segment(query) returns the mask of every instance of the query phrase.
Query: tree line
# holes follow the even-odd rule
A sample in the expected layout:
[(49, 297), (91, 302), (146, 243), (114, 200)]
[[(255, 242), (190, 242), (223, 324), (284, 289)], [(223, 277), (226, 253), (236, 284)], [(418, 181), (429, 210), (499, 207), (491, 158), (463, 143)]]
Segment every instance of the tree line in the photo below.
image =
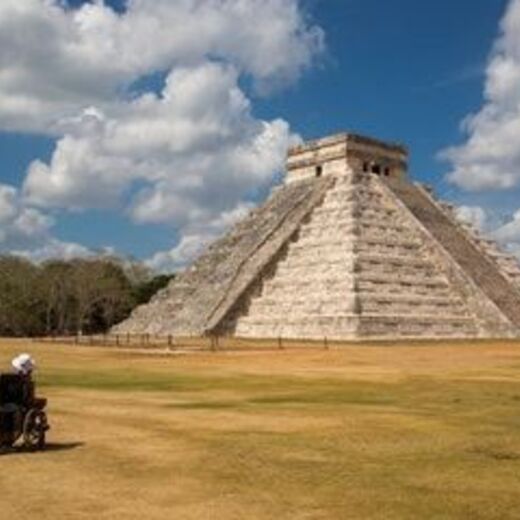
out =
[(141, 264), (106, 257), (68, 260), (52, 260), (38, 265), (23, 258), (12, 256), (0, 256), (0, 336), (15, 337), (102, 333), (108, 331), (110, 327), (126, 318), (135, 306), (148, 302), (155, 292), (167, 285), (174, 275), (155, 275)]

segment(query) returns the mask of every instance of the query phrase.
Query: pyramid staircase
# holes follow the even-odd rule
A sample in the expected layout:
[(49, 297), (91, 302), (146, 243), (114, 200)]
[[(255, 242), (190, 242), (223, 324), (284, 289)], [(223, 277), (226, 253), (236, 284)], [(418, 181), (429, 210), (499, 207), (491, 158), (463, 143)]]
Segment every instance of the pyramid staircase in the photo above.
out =
[(421, 236), (414, 230), (413, 223), (407, 222), (399, 208), (383, 191), (379, 179), (373, 175), (356, 178), (342, 177), (328, 192), (322, 204), (315, 209), (310, 220), (302, 225), (296, 240), (289, 244), (287, 252), (270, 279), (264, 281), (261, 291), (250, 300), (245, 313), (237, 319), (233, 335), (249, 337), (267, 337), (272, 336), (322, 338), (421, 336), (465, 337), (479, 335), (474, 316), (445, 274), (432, 260)]
[(192, 266), (175, 278), (168, 286), (157, 293), (148, 304), (136, 308), (128, 319), (113, 328), (113, 333), (138, 334), (157, 334), (200, 335), (209, 331), (221, 321), (243, 292), (247, 290), (283, 245), (297, 230), (301, 222), (322, 199), (326, 191), (334, 182), (333, 177), (299, 183), (276, 190), (264, 205), (250, 213), (248, 217), (239, 223), (225, 236), (211, 245)]

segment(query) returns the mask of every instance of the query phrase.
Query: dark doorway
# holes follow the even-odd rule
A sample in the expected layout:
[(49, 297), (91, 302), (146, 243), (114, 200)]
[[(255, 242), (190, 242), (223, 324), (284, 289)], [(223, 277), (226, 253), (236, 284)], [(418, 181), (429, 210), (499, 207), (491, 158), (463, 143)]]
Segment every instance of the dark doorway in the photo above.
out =
[(323, 173), (323, 167), (320, 165), (316, 167), (316, 177), (321, 177)]

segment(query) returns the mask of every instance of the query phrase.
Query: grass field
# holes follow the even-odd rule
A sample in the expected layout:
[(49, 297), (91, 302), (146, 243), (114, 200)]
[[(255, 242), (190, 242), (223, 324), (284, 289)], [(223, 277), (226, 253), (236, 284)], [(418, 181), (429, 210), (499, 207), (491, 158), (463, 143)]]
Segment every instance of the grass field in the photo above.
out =
[(212, 353), (160, 356), (120, 351), (3, 341), (0, 345), (0, 366), (5, 370), (12, 355), (28, 350), (37, 358), (39, 391), (49, 399), (49, 449), (42, 453), (17, 453), (0, 456), (0, 519), (87, 519), (431, 519), (520, 519), (520, 344), (497, 343), (353, 347), (335, 350)]

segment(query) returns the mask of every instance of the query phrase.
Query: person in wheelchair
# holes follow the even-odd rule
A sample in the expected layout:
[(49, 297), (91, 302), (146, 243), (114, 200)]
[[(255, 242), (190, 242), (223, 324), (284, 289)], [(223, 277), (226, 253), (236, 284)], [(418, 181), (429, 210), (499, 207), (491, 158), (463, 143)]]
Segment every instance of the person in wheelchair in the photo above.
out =
[(23, 436), (25, 446), (31, 448), (43, 448), (45, 441), (45, 433), (48, 428), (46, 415), (44, 411), (47, 399), (35, 398), (35, 389), (32, 374), (36, 364), (29, 354), (24, 353), (13, 359), (11, 364), (13, 369), (12, 373), (0, 374), (0, 448), (9, 448), (13, 446), (19, 437)]

